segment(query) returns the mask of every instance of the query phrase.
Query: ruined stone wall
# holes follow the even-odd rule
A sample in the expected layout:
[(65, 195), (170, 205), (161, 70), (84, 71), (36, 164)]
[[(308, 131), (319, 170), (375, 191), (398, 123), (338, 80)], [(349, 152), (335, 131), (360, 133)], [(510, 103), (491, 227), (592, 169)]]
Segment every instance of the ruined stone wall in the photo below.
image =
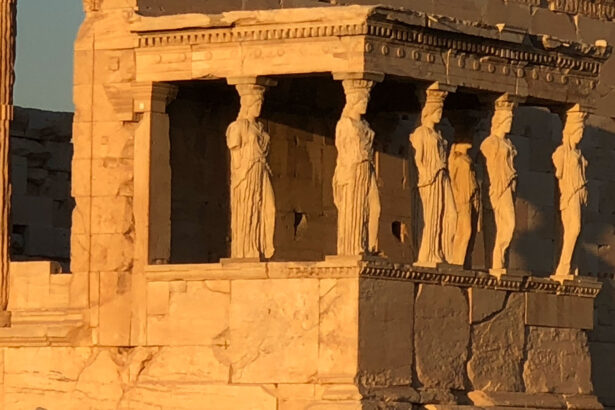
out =
[(72, 113), (57, 113), (16, 107), (15, 117), (11, 125), (11, 157), (12, 209), (11, 256), (12, 260), (50, 260), (61, 262), (68, 270), (70, 238), (71, 215), (74, 204), (70, 191), (72, 148)]

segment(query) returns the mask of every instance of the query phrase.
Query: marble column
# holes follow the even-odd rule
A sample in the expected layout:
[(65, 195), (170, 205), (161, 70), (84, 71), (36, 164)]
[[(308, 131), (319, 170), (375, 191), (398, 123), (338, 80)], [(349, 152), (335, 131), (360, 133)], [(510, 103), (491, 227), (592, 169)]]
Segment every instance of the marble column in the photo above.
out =
[(9, 272), (10, 254), (9, 256), (10, 224), (9, 218), (10, 212), (10, 187), (9, 164), (10, 122), (13, 116), (12, 96), (14, 80), (16, 11), (16, 0), (0, 0), (0, 139), (0, 202), (2, 206), (0, 213), (0, 230), (1, 234), (0, 245), (0, 327), (10, 327), (10, 312), (7, 311), (8, 301)]

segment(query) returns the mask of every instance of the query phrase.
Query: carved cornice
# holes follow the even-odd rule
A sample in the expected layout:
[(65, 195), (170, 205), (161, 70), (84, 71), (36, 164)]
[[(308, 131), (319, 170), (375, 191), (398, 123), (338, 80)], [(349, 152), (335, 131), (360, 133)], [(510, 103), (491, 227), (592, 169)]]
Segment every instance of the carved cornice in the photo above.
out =
[[(419, 46), (426, 53), (443, 52), (450, 52), (461, 67), (466, 58), (474, 57), (482, 63), (489, 65), (505, 63), (517, 66), (523, 71), (525, 67), (540, 67), (556, 69), (566, 74), (576, 74), (594, 78), (599, 74), (600, 66), (611, 54), (611, 48), (575, 42), (564, 42), (544, 36), (538, 36), (522, 33), (523, 41), (515, 42), (498, 40), (499, 29), (495, 27), (482, 27), (482, 33), (489, 33), (489, 37), (463, 33), (466, 23), (442, 17), (437, 17), (439, 27), (450, 25), (461, 29), (447, 31), (430, 27), (429, 23), (417, 25), (403, 24), (386, 20), (382, 15), (376, 14), (364, 22), (345, 23), (318, 22), (269, 25), (257, 25), (216, 28), (192, 29), (149, 32), (139, 32), (139, 47), (144, 49), (152, 48), (260, 41), (273, 41), (330, 37), (363, 36), (370, 40), (383, 39), (392, 44), (400, 45)], [(412, 52), (403, 49), (387, 50), (382, 46), (382, 54), (417, 59), (416, 51)], [(370, 53), (374, 51), (374, 45), (367, 42), (365, 52)], [(525, 76), (526, 71), (517, 73), (519, 77)], [(419, 22), (424, 16), (417, 17)]]
[[(533, 66), (547, 67), (592, 77), (598, 76), (601, 64), (611, 55), (611, 48), (573, 42), (564, 43), (541, 36), (525, 34), (527, 43), (520, 44), (456, 32), (452, 32), (417, 26), (407, 26), (386, 22), (368, 22), (367, 35), (373, 38), (389, 39), (397, 44), (420, 45), (432, 52), (436, 50), (449, 51), (455, 56), (467, 57), (472, 56), (485, 63), (499, 63), (506, 62), (520, 67)], [(374, 48), (367, 45), (365, 50), (370, 53)], [(462, 60), (456, 58), (460, 64)]]
[(395, 264), (380, 258), (372, 258), (368, 261), (350, 257), (334, 257), (321, 262), (277, 262), (220, 264), (184, 265), (158, 265), (148, 266), (146, 275), (148, 282), (185, 281), (255, 279), (278, 279), (309, 278), (314, 279), (365, 278), (404, 281), (419, 283), (465, 287), (477, 287), (518, 292), (537, 292), (595, 298), (602, 287), (599, 281), (582, 277), (574, 281), (566, 281), (562, 284), (547, 278), (505, 275), (499, 279), (485, 272), (444, 266), (437, 269), (415, 267), (408, 264)]
[(90, 335), (86, 321), (82, 312), (69, 310), (53, 311), (16, 311), (12, 312), (12, 327), (0, 329), (0, 346), (73, 346), (90, 343)]
[(398, 280), (440, 285), (450, 285), (462, 287), (479, 287), (518, 292), (537, 292), (595, 298), (601, 290), (601, 284), (593, 280), (580, 280), (576, 282), (565, 282), (561, 284), (550, 279), (527, 276), (513, 276), (505, 275), (499, 279), (481, 271), (470, 271), (462, 270), (442, 272), (436, 269), (418, 268), (408, 265), (380, 264), (366, 261), (361, 271), (361, 276), (370, 278)]

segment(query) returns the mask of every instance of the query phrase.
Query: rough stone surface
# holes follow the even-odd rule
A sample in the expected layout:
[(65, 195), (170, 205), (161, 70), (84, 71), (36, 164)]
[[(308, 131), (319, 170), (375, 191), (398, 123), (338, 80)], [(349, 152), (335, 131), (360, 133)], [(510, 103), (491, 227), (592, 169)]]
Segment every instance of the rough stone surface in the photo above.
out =
[(359, 311), (359, 372), (361, 379), (361, 384), (367, 386), (388, 386), (411, 385), (412, 380), (414, 291), (415, 285), (411, 283), (365, 279), (361, 281), (360, 288)]
[(506, 299), (506, 291), (497, 291), (475, 287), (468, 290), (470, 310), (470, 319), (471, 323), (481, 322), (485, 319), (501, 311), (505, 307)]
[(308, 279), (284, 280), (233, 281), (231, 285), (231, 296), (229, 338), (230, 345), (226, 353), (232, 367), (231, 381), (241, 383), (271, 383), (275, 382), (300, 383), (311, 381), (316, 375), (318, 363), (318, 281)]
[(593, 389), (591, 381), (591, 362), (586, 335), (583, 330), (535, 327), (531, 326), (529, 330), (527, 342), (527, 357), (523, 371), (523, 378), (526, 390), (531, 393), (554, 393), (577, 394), (590, 394)]
[(474, 390), (519, 392), (523, 390), (522, 367), (524, 356), (525, 334), (525, 328), (523, 320), (525, 307), (524, 295), (516, 294), (511, 294), (506, 299), (503, 307), (488, 318), (472, 325), (471, 334), (471, 356), (467, 366), (468, 376)]
[[(465, 364), (468, 354), (469, 333), (468, 312), (468, 303), (461, 289), (453, 287), (445, 287), (430, 285), (420, 285), (418, 291), (415, 304), (414, 340), (416, 363), (416, 369), (420, 383), (426, 387), (433, 387), (455, 389), (464, 389)], [(446, 329), (446, 337), (441, 333), (442, 329)]]

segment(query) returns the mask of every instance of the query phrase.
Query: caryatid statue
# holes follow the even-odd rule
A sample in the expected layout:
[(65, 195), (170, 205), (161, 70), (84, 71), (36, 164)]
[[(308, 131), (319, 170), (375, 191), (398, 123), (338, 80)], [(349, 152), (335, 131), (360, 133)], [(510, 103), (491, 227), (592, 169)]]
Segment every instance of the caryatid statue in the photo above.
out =
[(511, 243), (515, 227), (515, 216), (514, 197), (516, 189), (517, 175), (514, 165), (514, 159), (517, 154), (516, 149), (508, 136), (511, 130), (513, 119), (513, 114), (516, 103), (510, 100), (507, 95), (497, 100), (495, 106), (495, 112), (492, 118), (491, 133), (481, 144), (480, 150), (485, 158), (489, 184), (489, 200), (494, 213), (496, 231), (491, 270), (490, 272), (496, 275), (505, 274), (505, 261), (506, 253)]
[(358, 255), (376, 252), (378, 227), (381, 208), (374, 163), (373, 141), (375, 134), (363, 116), (366, 112), (371, 90), (375, 82), (369, 80), (355, 79), (344, 79), (343, 85), (346, 96), (346, 104), (336, 128), (336, 138), (335, 143), (338, 155), (333, 180), (333, 190), (334, 202), (338, 210), (337, 255)]
[(410, 142), (414, 150), (415, 161), (418, 172), (418, 190), (422, 205), (423, 221), (422, 236), (417, 260), (415, 264), (419, 266), (436, 267), (438, 263), (447, 262), (453, 260), (453, 243), (456, 226), (456, 212), (450, 180), (447, 167), (447, 144), (440, 132), (435, 127), (442, 119), (444, 100), (449, 92), (442, 90), (437, 84), (427, 90), (425, 102), (421, 115), (421, 124), (410, 136)]
[(230, 151), (231, 162), (230, 167), (231, 240), (231, 258), (270, 258), (274, 252), (274, 245), (273, 241), (276, 213), (274, 192), (271, 181), (271, 171), (267, 161), (270, 143), (270, 137), (259, 118), (264, 98), (266, 87), (255, 82), (249, 83), (240, 83), (235, 85), (240, 96), (241, 105), (238, 117), (227, 129), (227, 145)]
[(468, 155), (468, 151), (472, 146), (470, 141), (461, 140), (454, 143), (451, 148), (448, 161), (448, 165), (452, 186), (457, 214), (457, 222), (454, 239), (453, 252), (453, 256), (449, 263), (457, 265), (464, 265), (468, 252), (468, 248), (474, 229), (477, 225), (480, 202), (480, 193), (472, 158)]
[(563, 132), (562, 144), (556, 149), (552, 157), (555, 168), (555, 174), (559, 184), (560, 197), (559, 204), (563, 229), (563, 236), (561, 256), (554, 276), (564, 277), (571, 274), (571, 263), (578, 238), (581, 230), (582, 208), (587, 202), (587, 182), (585, 174), (587, 163), (578, 146), (583, 136), (585, 121), (587, 114), (576, 107), (567, 112), (566, 121)]

